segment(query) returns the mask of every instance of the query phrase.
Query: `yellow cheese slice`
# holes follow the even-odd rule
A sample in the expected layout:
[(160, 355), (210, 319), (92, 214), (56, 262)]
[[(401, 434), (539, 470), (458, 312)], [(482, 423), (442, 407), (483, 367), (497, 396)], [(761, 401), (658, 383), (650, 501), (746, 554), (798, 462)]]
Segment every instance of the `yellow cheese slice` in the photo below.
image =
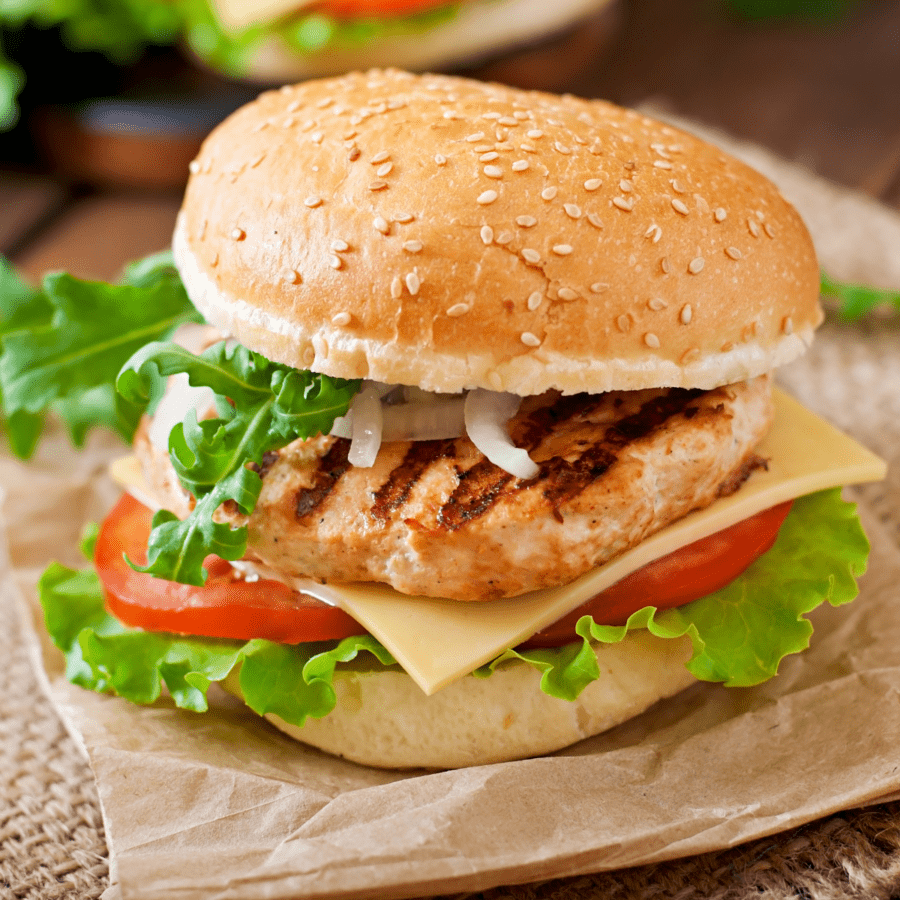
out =
[(377, 584), (333, 586), (332, 598), (379, 639), (426, 694), (432, 694), (534, 634), (639, 567), (783, 501), (828, 488), (884, 479), (887, 463), (782, 392), (777, 390), (775, 425), (757, 452), (769, 461), (768, 471), (756, 471), (738, 492), (663, 529), (629, 551), (567, 585), (496, 602), (468, 603), (404, 595)]
[[(470, 603), (405, 595), (379, 584), (320, 585), (305, 580), (296, 587), (344, 609), (376, 636), (426, 694), (432, 694), (534, 634), (643, 565), (786, 500), (828, 488), (884, 479), (887, 463), (776, 388), (775, 397), (776, 411), (773, 429), (758, 448), (759, 455), (769, 460), (767, 471), (755, 471), (739, 491), (666, 527), (629, 551), (567, 585), (500, 601)], [(116, 463), (110, 472), (123, 488), (153, 505), (133, 457)]]
[(271, 22), (311, 4), (312, 0), (212, 0), (213, 11), (224, 29), (235, 32), (241, 31), (252, 25)]

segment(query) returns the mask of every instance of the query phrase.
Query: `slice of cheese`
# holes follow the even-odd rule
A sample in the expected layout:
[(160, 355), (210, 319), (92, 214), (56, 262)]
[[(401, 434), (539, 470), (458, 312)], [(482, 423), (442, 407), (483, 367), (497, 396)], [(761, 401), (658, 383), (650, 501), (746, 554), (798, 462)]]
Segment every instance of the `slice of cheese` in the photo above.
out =
[(776, 391), (775, 426), (756, 452), (769, 460), (768, 471), (756, 471), (737, 492), (663, 529), (629, 551), (563, 587), (541, 590), (516, 598), (492, 602), (468, 603), (403, 595), (388, 588), (373, 584), (332, 587), (331, 597), (381, 641), (427, 695), (433, 693), (536, 633), (639, 567), (783, 501), (828, 488), (884, 479), (887, 463), (780, 391)]
[[(536, 633), (641, 566), (784, 501), (824, 489), (885, 478), (887, 463), (777, 389), (775, 393), (776, 414), (773, 428), (756, 452), (769, 461), (767, 471), (756, 471), (737, 492), (670, 525), (607, 564), (589, 572), (567, 585), (498, 601), (470, 603), (405, 595), (379, 584), (321, 585), (306, 580), (294, 586), (345, 610), (376, 636), (427, 695), (435, 692)], [(139, 473), (125, 461), (112, 473), (121, 485), (140, 499), (148, 494)]]
[(218, 20), (226, 31), (239, 32), (253, 25), (269, 22), (298, 11), (302, 8), (311, 4), (313, 0), (212, 0), (212, 8)]

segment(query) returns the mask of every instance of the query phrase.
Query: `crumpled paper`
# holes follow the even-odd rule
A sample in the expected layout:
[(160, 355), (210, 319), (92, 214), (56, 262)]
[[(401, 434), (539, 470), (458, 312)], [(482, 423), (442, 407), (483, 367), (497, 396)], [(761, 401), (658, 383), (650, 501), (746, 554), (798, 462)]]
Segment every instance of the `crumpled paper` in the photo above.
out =
[[(701, 683), (618, 728), (549, 757), (447, 772), (384, 772), (335, 759), (283, 737), (225, 694), (213, 692), (211, 713), (195, 716), (164, 701), (145, 709), (70, 686), (62, 677), (61, 658), (42, 633), (32, 587), (38, 571), (52, 556), (73, 563), (79, 527), (111, 505), (115, 492), (104, 475), (106, 463), (122, 449), (98, 436), (77, 456), (60, 439), (45, 446), (32, 466), (0, 459), (0, 480), (11, 564), (6, 571), (7, 591), (22, 590), (36, 664), (63, 719), (85, 749), (96, 775), (116, 883), (108, 896), (162, 900), (348, 897), (397, 898), (471, 890), (648, 863), (725, 847), (797, 826), (825, 814), (900, 794), (900, 762), (894, 738), (900, 733), (900, 481), (900, 326), (878, 318), (861, 326), (827, 323), (807, 357), (782, 372), (782, 383), (809, 406), (848, 431), (892, 462), (887, 482), (852, 490), (874, 548), (861, 595), (849, 608), (817, 610), (811, 617), (816, 629), (809, 652), (786, 660), (778, 677), (754, 689), (730, 689)], [(900, 272), (886, 271), (879, 253), (870, 254), (872, 204), (766, 156), (765, 163), (805, 214), (831, 273), (900, 287)], [(900, 248), (900, 217), (877, 207), (879, 236)]]

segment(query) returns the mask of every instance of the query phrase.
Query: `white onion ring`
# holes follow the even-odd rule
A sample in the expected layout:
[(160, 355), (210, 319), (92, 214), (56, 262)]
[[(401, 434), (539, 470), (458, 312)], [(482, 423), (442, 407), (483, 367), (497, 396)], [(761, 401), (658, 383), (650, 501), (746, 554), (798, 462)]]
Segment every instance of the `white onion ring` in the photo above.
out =
[(383, 424), (382, 405), (377, 391), (373, 386), (369, 385), (355, 395), (351, 403), (350, 410), (352, 417), (352, 434), (351, 443), (348, 453), (348, 462), (357, 467), (367, 468), (374, 465), (382, 440), (382, 428)]
[(468, 393), (465, 403), (465, 423), (467, 434), (475, 446), (493, 463), (516, 477), (527, 480), (536, 477), (540, 470), (525, 450), (515, 446), (510, 437), (506, 426), (510, 418), (516, 414), (522, 398), (513, 394), (488, 391), (483, 389), (473, 389)]

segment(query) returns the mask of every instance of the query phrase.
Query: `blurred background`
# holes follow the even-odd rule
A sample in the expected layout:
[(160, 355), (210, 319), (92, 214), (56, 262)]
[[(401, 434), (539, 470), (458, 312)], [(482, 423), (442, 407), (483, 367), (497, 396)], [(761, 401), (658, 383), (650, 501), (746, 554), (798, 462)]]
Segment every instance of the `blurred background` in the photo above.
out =
[[(165, 243), (190, 160), (203, 137), (219, 120), (263, 88), (309, 76), (372, 65), (451, 71), (548, 91), (566, 91), (685, 117), (749, 140), (834, 180), (900, 208), (900, 2), (894, 0), (0, 0), (0, 252), (13, 255), (19, 267), (39, 275), (40, 265), (60, 266), (70, 261), (43, 232), (57, 226), (61, 208), (90, 232), (90, 212), (99, 197), (116, 223), (120, 207), (129, 257), (120, 258), (115, 248), (89, 251), (90, 262), (72, 259), (79, 274), (113, 277), (120, 261)], [(141, 223), (126, 221), (137, 202)]]

